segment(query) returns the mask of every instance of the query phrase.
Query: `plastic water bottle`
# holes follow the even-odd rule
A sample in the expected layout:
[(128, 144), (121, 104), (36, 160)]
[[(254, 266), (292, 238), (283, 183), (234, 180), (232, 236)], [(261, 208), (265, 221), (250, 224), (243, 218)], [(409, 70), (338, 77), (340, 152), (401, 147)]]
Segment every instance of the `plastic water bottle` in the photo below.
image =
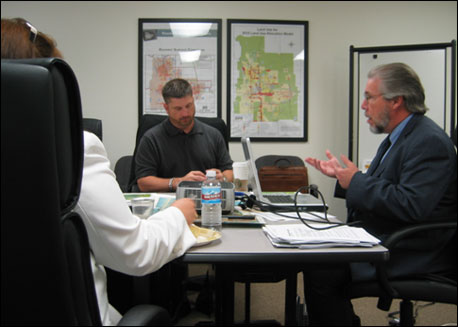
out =
[(216, 178), (216, 172), (212, 170), (208, 170), (206, 175), (207, 179), (202, 183), (201, 194), (201, 215), (202, 227), (211, 229), (221, 231), (222, 225), (221, 186), (220, 182)]

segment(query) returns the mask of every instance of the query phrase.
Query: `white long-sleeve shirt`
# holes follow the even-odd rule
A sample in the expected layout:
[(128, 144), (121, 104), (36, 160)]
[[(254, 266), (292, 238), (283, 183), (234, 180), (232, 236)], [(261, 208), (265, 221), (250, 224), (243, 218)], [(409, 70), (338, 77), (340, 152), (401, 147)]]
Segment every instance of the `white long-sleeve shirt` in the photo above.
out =
[(140, 219), (132, 214), (119, 187), (112, 170), (104, 147), (101, 141), (92, 133), (84, 132), (84, 163), (82, 183), (80, 197), (75, 209), (82, 217), (87, 231), (91, 250), (91, 260), (102, 323), (106, 325), (117, 324), (121, 316), (108, 302), (105, 266), (126, 274), (140, 276), (156, 271), (168, 262), (184, 254), (197, 241), (188, 227), (185, 217), (177, 207), (170, 207), (145, 220)]

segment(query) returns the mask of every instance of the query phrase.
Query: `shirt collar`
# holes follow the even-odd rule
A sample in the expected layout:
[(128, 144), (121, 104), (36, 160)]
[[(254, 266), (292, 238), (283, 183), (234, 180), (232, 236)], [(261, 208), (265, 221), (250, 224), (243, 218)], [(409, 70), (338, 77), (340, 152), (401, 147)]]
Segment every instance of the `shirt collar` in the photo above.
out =
[(407, 118), (405, 118), (402, 122), (397, 125), (391, 133), (389, 137), (390, 141), (392, 145), (396, 142), (400, 135), (403, 130), (409, 121), (412, 119), (413, 115), (414, 114), (410, 114)]
[(175, 127), (170, 121), (170, 119), (166, 119), (165, 126), (165, 128), (167, 132), (170, 136), (174, 136), (182, 134), (189, 135), (198, 134), (202, 134), (203, 132), (201, 125), (201, 123), (196, 119), (194, 119), (194, 125), (192, 129), (188, 134), (184, 133), (181, 129)]

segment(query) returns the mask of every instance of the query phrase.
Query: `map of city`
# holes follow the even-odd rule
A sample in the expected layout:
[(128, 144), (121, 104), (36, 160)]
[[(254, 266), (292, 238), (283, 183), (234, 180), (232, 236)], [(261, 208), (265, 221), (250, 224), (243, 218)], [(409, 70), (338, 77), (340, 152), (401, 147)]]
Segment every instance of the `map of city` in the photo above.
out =
[(163, 106), (162, 89), (165, 83), (174, 78), (182, 78), (187, 80), (192, 86), (194, 99), (196, 106), (196, 114), (199, 116), (213, 116), (216, 112), (215, 100), (216, 88), (213, 76), (214, 75), (216, 58), (213, 56), (202, 56), (197, 63), (185, 63), (181, 62), (179, 55), (163, 55), (147, 56), (148, 71), (150, 72), (147, 77), (148, 82), (145, 97), (145, 113), (155, 114), (160, 113), (165, 113)]
[(238, 74), (238, 78), (236, 84), (236, 93), (233, 110), (235, 114), (247, 114), (252, 115), (252, 122), (276, 122), (280, 120), (298, 121), (298, 96), (299, 92), (296, 85), (296, 76), (294, 72), (294, 57), (293, 53), (273, 53), (265, 52), (265, 36), (245, 36), (239, 35), (235, 40), (240, 44), (241, 50), (240, 58), (237, 64)]

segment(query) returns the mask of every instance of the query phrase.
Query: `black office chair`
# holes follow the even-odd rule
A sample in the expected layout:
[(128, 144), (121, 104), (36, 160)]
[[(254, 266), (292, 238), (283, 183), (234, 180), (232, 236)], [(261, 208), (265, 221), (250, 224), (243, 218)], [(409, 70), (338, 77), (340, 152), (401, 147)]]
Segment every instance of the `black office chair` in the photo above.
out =
[(266, 155), (259, 157), (255, 160), (255, 164), (258, 171), (263, 167), (268, 166), (288, 167), (291, 166), (300, 166), (305, 167), (305, 163), (304, 162), (301, 158), (297, 156), (281, 155)]
[(377, 306), (379, 309), (389, 311), (393, 299), (400, 299), (400, 325), (405, 326), (411, 326), (415, 324), (415, 319), (413, 309), (412, 301), (422, 301), (455, 304), (457, 304), (457, 281), (456, 258), (456, 234), (457, 222), (455, 222), (432, 223), (410, 226), (394, 233), (382, 244), (392, 252), (396, 250), (396, 245), (406, 238), (410, 238), (414, 234), (437, 229), (445, 231), (451, 229), (455, 231), (455, 236), (447, 250), (448, 257), (455, 265), (454, 269), (447, 274), (417, 274), (394, 279), (389, 278), (384, 263), (377, 266), (377, 281), (356, 282), (352, 284), (349, 291), (351, 298), (370, 297), (379, 297)]
[(122, 191), (122, 192), (126, 193), (130, 191), (129, 189), (130, 179), (129, 181), (130, 176), (133, 156), (131, 155), (127, 155), (118, 159), (115, 165), (114, 171), (116, 176), (116, 179)]
[(103, 140), (102, 120), (93, 118), (83, 118), (83, 129), (96, 135), (102, 142)]
[[(50, 59), (2, 60), (1, 65), (1, 217), (1, 325), (101, 325), (101, 321), (90, 262), (89, 246), (85, 228), (80, 216), (72, 211), (79, 198), (83, 163), (83, 142), (81, 106), (78, 84), (71, 68), (61, 59)], [(144, 306), (127, 313), (120, 324), (150, 324), (156, 320), (161, 325), (167, 324), (168, 313), (159, 307)]]
[(308, 186), (308, 172), (304, 162), (300, 157), (288, 155), (266, 155), (259, 157), (254, 161), (258, 172), (259, 180), (263, 191), (277, 191), (294, 192), (303, 187)]

